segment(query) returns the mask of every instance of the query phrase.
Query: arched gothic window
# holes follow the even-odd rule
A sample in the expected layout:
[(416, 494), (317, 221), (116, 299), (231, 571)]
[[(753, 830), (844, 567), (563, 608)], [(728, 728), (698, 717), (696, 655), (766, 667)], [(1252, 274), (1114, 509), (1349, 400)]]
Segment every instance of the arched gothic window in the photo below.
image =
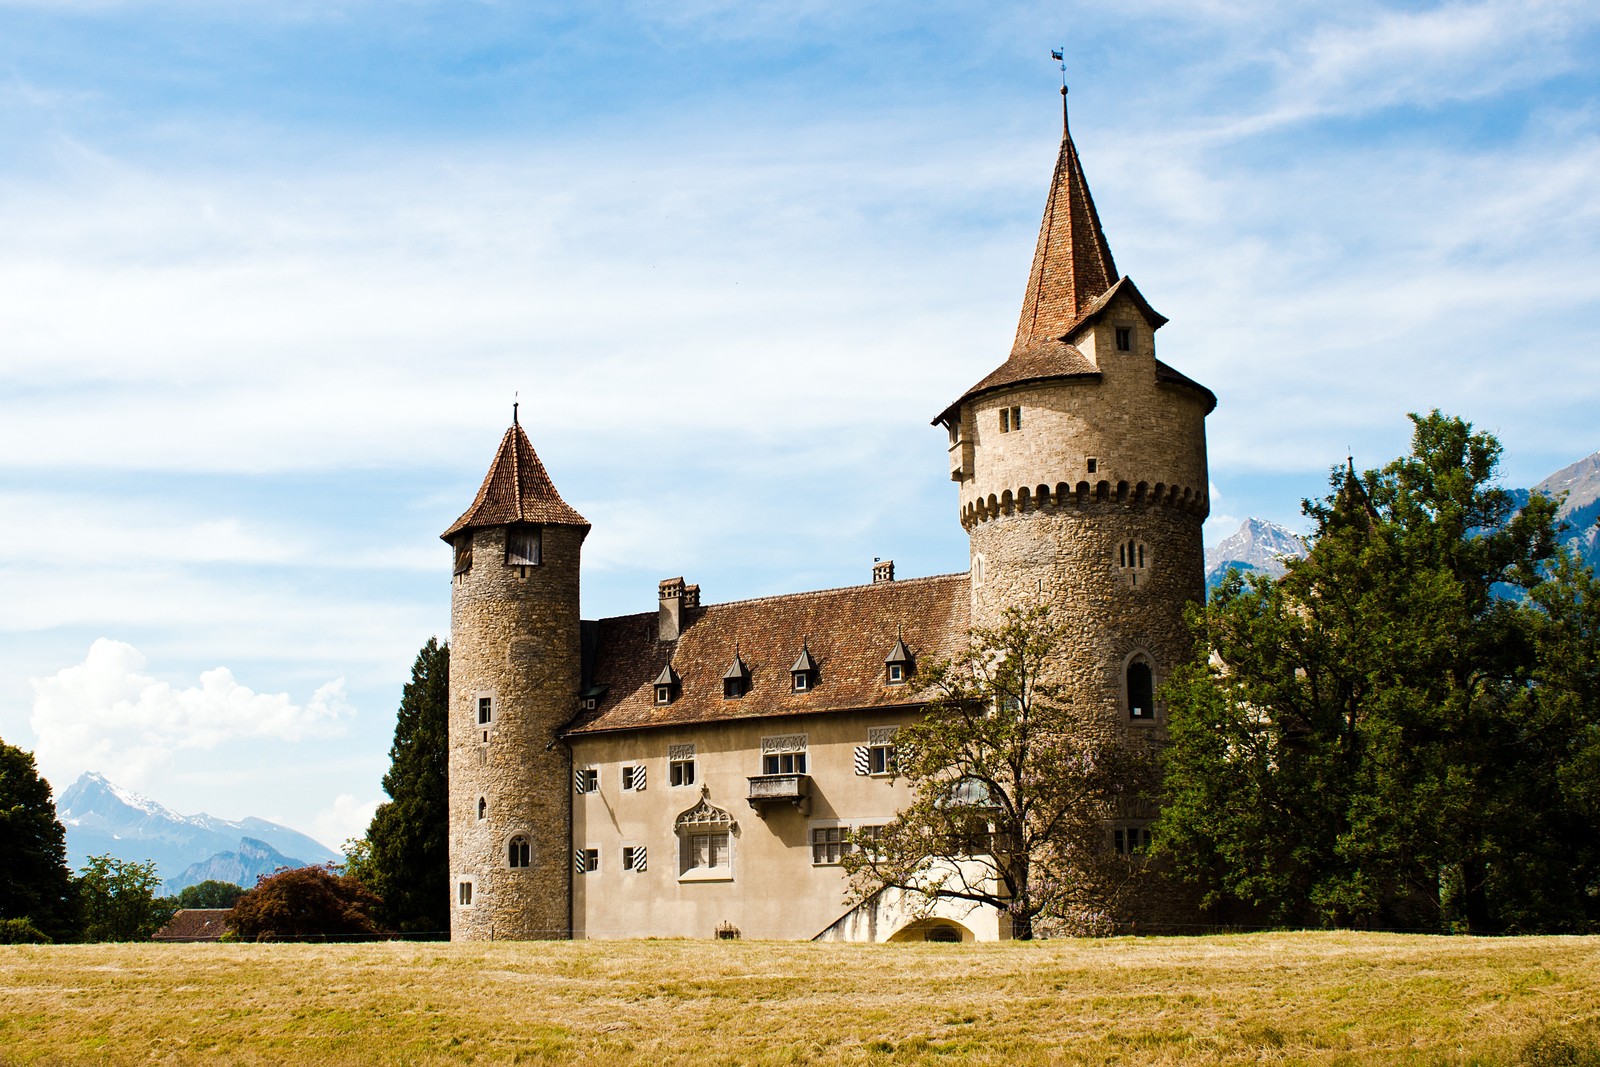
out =
[(512, 837), (508, 844), (508, 865), (512, 868), (526, 868), (530, 866), (531, 852), (530, 842), (527, 836), (519, 834)]

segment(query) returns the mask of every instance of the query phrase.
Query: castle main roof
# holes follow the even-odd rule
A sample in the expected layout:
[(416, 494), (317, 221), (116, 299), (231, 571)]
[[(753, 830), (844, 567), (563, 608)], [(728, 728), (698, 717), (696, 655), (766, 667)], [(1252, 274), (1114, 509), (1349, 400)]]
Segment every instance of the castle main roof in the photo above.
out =
[(465, 529), (521, 523), (591, 527), (587, 521), (562, 499), (518, 422), (514, 420), (503, 437), (494, 459), (472, 505), (440, 537), (447, 541)]
[[(683, 625), (677, 642), (659, 641), (656, 611), (599, 620), (591, 670), (592, 691), (605, 688), (594, 710), (581, 713), (565, 732), (583, 734), (878, 708), (915, 707), (929, 697), (911, 684), (887, 685), (885, 662), (901, 639), (918, 666), (955, 655), (964, 647), (970, 623), (970, 578), (964, 573), (770, 597), (683, 609)], [(743, 697), (724, 699), (723, 678), (736, 651), (750, 673)], [(671, 704), (655, 704), (655, 681), (669, 658), (679, 678), (677, 695)], [(811, 686), (804, 692), (794, 692), (791, 665), (807, 650), (815, 667)]]

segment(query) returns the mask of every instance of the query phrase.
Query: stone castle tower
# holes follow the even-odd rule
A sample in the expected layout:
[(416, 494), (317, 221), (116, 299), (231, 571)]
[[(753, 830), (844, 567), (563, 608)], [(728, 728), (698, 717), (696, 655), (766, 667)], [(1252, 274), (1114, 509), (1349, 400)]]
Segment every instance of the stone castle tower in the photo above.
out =
[(571, 756), (556, 734), (575, 712), (581, 672), (580, 555), (590, 524), (561, 498), (514, 416), (472, 506), (441, 537), (453, 546), (449, 731), (449, 863), (458, 876), (452, 888), (452, 940), (563, 938), (571, 931)]
[(1202, 524), (1208, 511), (1204, 419), (1217, 403), (1211, 392), (1156, 359), (1155, 332), (1166, 322), (1115, 267), (1072, 139), (1065, 126), (1010, 358), (935, 419), (948, 429), (951, 478), (959, 484), (961, 522), (970, 535), (973, 626), (992, 625), (1006, 608), (1048, 604), (1072, 634), (1066, 681), (1076, 702), (1132, 729), (1161, 722), (1152, 694), (1166, 672), (1187, 656), (1191, 645), (1182, 619), (1186, 603), (1203, 600)]

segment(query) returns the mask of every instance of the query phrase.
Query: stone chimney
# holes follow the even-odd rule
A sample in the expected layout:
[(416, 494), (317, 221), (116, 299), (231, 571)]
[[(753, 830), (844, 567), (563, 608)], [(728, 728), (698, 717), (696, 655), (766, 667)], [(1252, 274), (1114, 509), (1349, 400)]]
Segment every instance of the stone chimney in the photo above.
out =
[(872, 572), (872, 584), (877, 584), (881, 582), (890, 582), (894, 580), (894, 560), (884, 560), (882, 561), (875, 561)]
[[(663, 642), (676, 641), (681, 633), (682, 625), (682, 610), (684, 606), (686, 586), (682, 576), (663, 580), (659, 584), (658, 641)], [(698, 600), (698, 586), (694, 587), (696, 604)]]

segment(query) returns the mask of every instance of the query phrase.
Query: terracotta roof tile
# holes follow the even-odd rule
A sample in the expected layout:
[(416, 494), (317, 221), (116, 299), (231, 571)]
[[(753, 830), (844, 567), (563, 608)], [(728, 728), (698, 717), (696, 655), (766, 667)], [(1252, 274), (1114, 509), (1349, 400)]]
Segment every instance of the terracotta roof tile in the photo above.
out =
[(448, 540), (464, 529), (520, 523), (590, 526), (587, 521), (561, 498), (520, 425), (514, 422), (504, 435), (495, 457), (472, 505), (440, 538)]
[[(656, 611), (599, 621), (592, 681), (607, 688), (594, 711), (582, 713), (567, 732), (578, 734), (919, 704), (926, 696), (906, 685), (886, 685), (885, 659), (895, 647), (897, 631), (918, 664), (954, 655), (964, 644), (969, 626), (970, 578), (964, 573), (786, 595), (686, 609), (678, 642), (659, 642)], [(722, 679), (736, 648), (751, 673), (744, 697), (724, 700)], [(670, 705), (656, 706), (653, 681), (669, 659), (681, 679), (678, 698)], [(789, 667), (806, 648), (816, 666), (811, 690), (794, 693)]]
[(153, 941), (211, 941), (220, 939), (225, 931), (225, 919), (231, 909), (222, 908), (218, 909), (181, 909), (175, 912), (171, 920), (151, 937)]
[(1062, 337), (1095, 298), (1106, 292), (1119, 277), (1070, 133), (1065, 129), (1041, 225), (1014, 344), (1013, 354), (1039, 342)]

